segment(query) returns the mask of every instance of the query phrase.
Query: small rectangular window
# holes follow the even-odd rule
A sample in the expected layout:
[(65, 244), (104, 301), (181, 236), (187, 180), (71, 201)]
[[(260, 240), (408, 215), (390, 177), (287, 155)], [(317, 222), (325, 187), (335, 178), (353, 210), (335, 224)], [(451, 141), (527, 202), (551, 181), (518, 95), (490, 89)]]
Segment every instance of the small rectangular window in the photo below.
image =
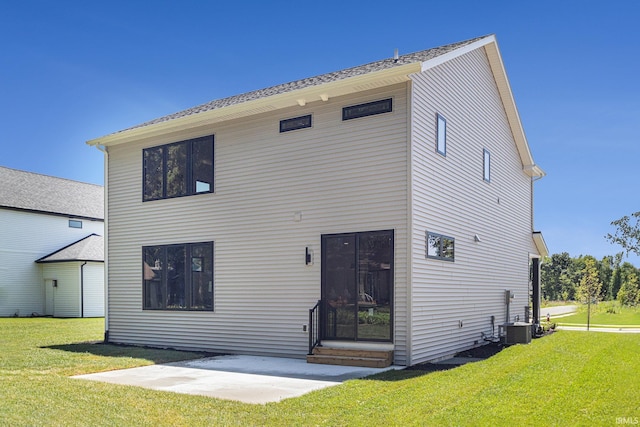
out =
[(343, 121), (367, 116), (380, 114), (390, 112), (392, 111), (392, 98), (371, 102), (352, 106), (344, 107), (342, 117)]
[(450, 261), (454, 261), (455, 257), (455, 238), (450, 237), (435, 233), (427, 232), (426, 235), (426, 257), (429, 258)]
[(78, 220), (69, 220), (68, 225), (71, 228), (76, 228), (80, 229), (84, 227), (83, 226), (82, 221)]
[(446, 119), (438, 113), (437, 115), (437, 133), (436, 137), (437, 141), (437, 145), (436, 148), (438, 153), (446, 157)]
[(306, 128), (310, 128), (312, 125), (312, 115), (306, 115), (304, 116), (282, 120), (280, 122), (280, 133), (301, 129)]
[(483, 176), (485, 181), (490, 182), (490, 153), (487, 149), (483, 149)]

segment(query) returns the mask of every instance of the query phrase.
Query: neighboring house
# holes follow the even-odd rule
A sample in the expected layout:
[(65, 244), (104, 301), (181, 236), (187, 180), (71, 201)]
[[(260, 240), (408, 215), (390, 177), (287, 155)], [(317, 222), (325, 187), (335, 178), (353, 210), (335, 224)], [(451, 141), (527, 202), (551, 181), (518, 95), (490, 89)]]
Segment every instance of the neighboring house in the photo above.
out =
[[(107, 252), (108, 302), (106, 339), (111, 342), (224, 352), (304, 357), (308, 350), (309, 328), (325, 345), (393, 350), (395, 364), (406, 365), (437, 359), (482, 343), (483, 337), (498, 334), (498, 325), (526, 317), (525, 308), (537, 300), (539, 258), (547, 252), (541, 234), (533, 232), (533, 181), (545, 174), (534, 162), (517, 111), (494, 35), (487, 36), (218, 100), (87, 142), (105, 151), (107, 170)], [(321, 309), (312, 313), (321, 317), (309, 324), (309, 310), (320, 300)]]
[(56, 317), (104, 317), (104, 244), (102, 236), (104, 232), (104, 190), (102, 186), (84, 183), (7, 168), (0, 166), (0, 316), (29, 316), (50, 315)]

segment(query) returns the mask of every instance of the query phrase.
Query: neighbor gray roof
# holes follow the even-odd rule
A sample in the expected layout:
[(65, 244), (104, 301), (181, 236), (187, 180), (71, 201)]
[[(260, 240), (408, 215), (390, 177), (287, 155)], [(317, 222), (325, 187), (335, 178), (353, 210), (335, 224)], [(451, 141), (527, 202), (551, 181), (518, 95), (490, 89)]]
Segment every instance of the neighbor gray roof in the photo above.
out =
[(104, 190), (102, 186), (12, 169), (0, 166), (0, 207), (23, 210), (50, 213), (80, 218), (97, 219), (104, 220)]
[(38, 263), (67, 262), (72, 261), (85, 261), (104, 262), (104, 241), (103, 237), (95, 234), (92, 234), (78, 241), (56, 251), (35, 261)]
[(390, 58), (338, 71), (274, 86), (267, 88), (253, 91), (238, 95), (216, 100), (172, 114), (161, 117), (121, 131), (125, 131), (200, 113), (275, 95), (324, 84), (378, 71), (418, 62), (424, 62), (442, 55), (486, 37), (484, 36), (460, 42), (400, 56), (397, 60)]

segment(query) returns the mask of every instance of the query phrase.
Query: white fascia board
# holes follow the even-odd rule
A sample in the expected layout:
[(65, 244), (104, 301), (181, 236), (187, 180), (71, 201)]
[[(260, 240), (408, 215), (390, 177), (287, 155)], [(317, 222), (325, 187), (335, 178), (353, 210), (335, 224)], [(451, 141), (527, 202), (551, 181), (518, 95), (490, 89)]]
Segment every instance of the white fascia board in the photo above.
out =
[(486, 45), (485, 50), (491, 67), (493, 72), (495, 81), (501, 97), (509, 123), (523, 166), (523, 170), (528, 176), (537, 177), (541, 177), (545, 176), (545, 172), (538, 166), (534, 162), (513, 95), (501, 55), (498, 47), (497, 40), (494, 39), (492, 43)]
[(533, 232), (532, 235), (534, 243), (538, 252), (541, 257), (546, 257), (549, 253), (548, 248), (541, 232)]
[(409, 80), (408, 75), (420, 71), (420, 63), (412, 63), (331, 82), (288, 92), (278, 94), (189, 115), (141, 127), (130, 129), (87, 141), (88, 145), (112, 146), (136, 140), (194, 128), (201, 126), (206, 126), (220, 122), (290, 107), (317, 101), (324, 101), (336, 97), (363, 91), (373, 87), (381, 87), (404, 82)]
[(497, 43), (495, 35), (490, 35), (446, 54), (437, 57), (422, 64), (422, 72), (441, 64), (479, 48), (484, 47), (486, 53), (493, 73), (494, 77), (507, 117), (523, 166), (523, 170), (528, 176), (535, 177), (541, 177), (545, 176), (544, 171), (538, 166), (534, 162), (522, 125)]
[(442, 64), (451, 60), (455, 58), (463, 55), (485, 45), (496, 42), (495, 36), (491, 35), (466, 45), (442, 55), (429, 60), (422, 63), (421, 70), (423, 72), (429, 69)]

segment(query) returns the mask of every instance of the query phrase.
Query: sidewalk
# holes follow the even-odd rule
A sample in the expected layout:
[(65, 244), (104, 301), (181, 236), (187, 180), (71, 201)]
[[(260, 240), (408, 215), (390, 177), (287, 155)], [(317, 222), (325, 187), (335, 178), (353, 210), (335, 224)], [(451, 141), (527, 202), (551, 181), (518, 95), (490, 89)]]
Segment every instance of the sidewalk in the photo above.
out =
[[(592, 332), (599, 332), (622, 333), (640, 333), (640, 327), (608, 327), (594, 326), (590, 326), (589, 331)], [(587, 331), (586, 325), (584, 326), (557, 326), (555, 330)]]

